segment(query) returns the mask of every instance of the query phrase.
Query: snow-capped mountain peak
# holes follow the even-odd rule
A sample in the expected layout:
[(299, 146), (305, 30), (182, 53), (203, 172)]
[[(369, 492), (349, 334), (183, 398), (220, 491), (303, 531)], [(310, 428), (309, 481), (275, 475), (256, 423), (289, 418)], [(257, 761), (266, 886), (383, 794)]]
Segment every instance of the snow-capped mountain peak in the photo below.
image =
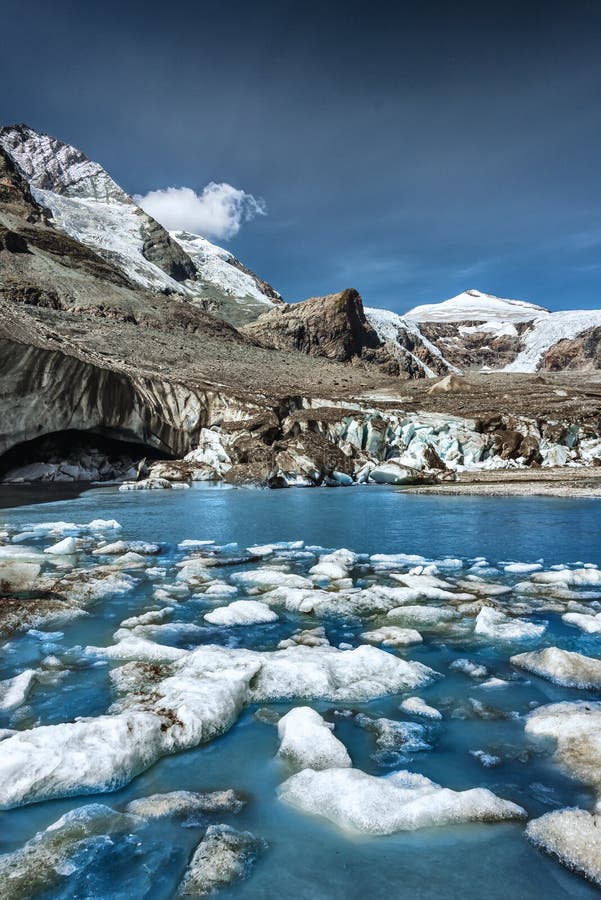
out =
[(169, 234), (177, 242), (193, 261), (198, 272), (198, 277), (209, 285), (218, 284), (225, 295), (233, 297), (248, 297), (269, 305), (280, 300), (280, 295), (269, 285), (249, 270), (228, 250), (212, 243), (204, 237), (185, 231), (173, 231)]
[(179, 233), (180, 237), (172, 236), (125, 192), (98, 163), (92, 161), (74, 147), (48, 135), (36, 132), (25, 124), (0, 128), (0, 145), (11, 158), (28, 182), (34, 198), (52, 213), (54, 225), (75, 239), (88, 246), (123, 271), (131, 281), (149, 290), (182, 294), (190, 299), (215, 300), (218, 306), (223, 296), (241, 302), (243, 307), (258, 302), (269, 304), (280, 301), (279, 294), (268, 284), (249, 270), (230, 253), (199, 236)]
[(60, 195), (104, 202), (118, 202), (125, 203), (131, 199), (127, 195), (98, 163), (92, 162), (80, 151), (74, 147), (46, 134), (36, 132), (25, 124), (3, 128), (0, 132), (0, 143), (26, 177), (32, 189), (52, 192)]
[(417, 306), (405, 313), (406, 318), (419, 322), (494, 322), (527, 322), (550, 313), (546, 308), (524, 301), (502, 298), (474, 289), (470, 289), (442, 302)]

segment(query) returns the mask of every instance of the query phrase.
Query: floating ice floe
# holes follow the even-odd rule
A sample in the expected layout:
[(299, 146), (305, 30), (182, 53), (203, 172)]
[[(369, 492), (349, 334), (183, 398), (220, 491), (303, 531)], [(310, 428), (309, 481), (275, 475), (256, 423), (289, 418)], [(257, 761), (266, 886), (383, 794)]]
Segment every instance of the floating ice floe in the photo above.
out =
[(3, 900), (19, 900), (41, 896), (51, 889), (66, 885), (69, 877), (74, 875), (78, 868), (74, 861), (79, 852), (80, 857), (94, 844), (111, 843), (136, 828), (136, 819), (100, 804), (90, 804), (70, 811), (43, 831), (39, 833), (17, 850), (0, 856), (0, 892)]
[(456, 671), (459, 671), (473, 678), (478, 679), (487, 677), (489, 675), (489, 671), (486, 666), (474, 662), (465, 658), (459, 658), (450, 663), (449, 668)]
[(39, 551), (29, 547), (9, 545), (10, 546), (0, 546), (0, 563), (8, 562), (13, 563), (23, 563), (27, 562), (44, 564), (49, 560)]
[[(219, 735), (231, 727), (246, 703), (291, 699), (323, 699), (346, 702), (367, 700), (428, 684), (436, 673), (419, 663), (404, 661), (374, 647), (362, 646), (348, 652), (331, 647), (296, 647), (270, 652), (229, 649), (210, 645), (190, 651), (164, 647), (137, 637), (126, 629), (115, 649), (122, 648), (123, 656), (164, 663), (157, 672), (142, 662), (134, 662), (112, 672), (113, 682), (120, 696), (112, 714), (65, 724), (37, 727), (17, 734), (3, 742), (0, 758), (0, 809), (52, 798), (113, 790), (127, 783), (163, 755), (194, 747)], [(94, 651), (110, 657), (111, 649)]]
[(402, 566), (409, 566), (426, 564), (427, 560), (423, 556), (412, 554), (396, 553), (398, 554), (374, 554), (370, 556), (370, 563), (377, 568), (382, 569), (396, 568)]
[(563, 621), (568, 625), (572, 625), (589, 634), (601, 633), (601, 613), (593, 614), (572, 612), (568, 612), (562, 616)]
[(554, 647), (548, 647), (544, 649), (512, 656), (510, 660), (513, 665), (563, 686), (584, 689), (601, 690), (601, 660), (585, 656), (581, 654)]
[(416, 590), (421, 597), (433, 600), (441, 600), (470, 601), (476, 599), (474, 593), (458, 592), (454, 590), (455, 586), (453, 583), (430, 574), (425, 574), (421, 573), (417, 574), (409, 573), (403, 574), (391, 573), (392, 578), (401, 582), (408, 587)]
[(341, 549), (329, 554), (320, 556), (318, 563), (310, 569), (310, 574), (316, 580), (337, 580), (347, 578), (351, 570), (357, 563), (357, 555), (349, 550)]
[(231, 578), (233, 583), (243, 588), (250, 594), (263, 593), (277, 588), (306, 589), (314, 588), (311, 580), (299, 575), (266, 567), (252, 571), (236, 573)]
[(426, 739), (427, 735), (426, 728), (420, 723), (400, 721), (384, 717), (373, 717), (359, 712), (355, 718), (356, 724), (375, 735), (376, 750), (371, 756), (380, 764), (387, 766), (396, 764), (408, 754), (417, 753), (433, 749)]
[(66, 596), (69, 601), (85, 606), (118, 595), (127, 593), (133, 589), (137, 583), (133, 577), (125, 573), (111, 571), (103, 568), (93, 569), (78, 569), (64, 576), (53, 585), (53, 589), (58, 593)]
[(421, 828), (477, 821), (491, 822), (526, 818), (526, 812), (516, 804), (498, 797), (487, 789), (479, 788), (458, 792), (440, 786), (422, 775), (401, 771), (385, 777), (372, 776), (356, 769), (338, 768), (317, 772), (308, 768), (290, 777), (279, 789), (280, 798), (303, 812), (327, 818), (344, 830), (362, 834), (382, 835)]
[(539, 818), (531, 820), (526, 827), (526, 835), (531, 842), (540, 849), (552, 855), (568, 868), (577, 872), (601, 888), (601, 817), (581, 809), (563, 809), (547, 813)]
[(278, 754), (295, 771), (309, 768), (317, 770), (341, 767), (350, 767), (352, 763), (344, 744), (332, 734), (333, 726), (329, 724), (314, 710), (307, 706), (294, 708), (280, 719), (277, 726), (280, 743)]
[(159, 553), (161, 549), (159, 544), (142, 541), (128, 541), (120, 540), (108, 543), (103, 543), (92, 551), (92, 555), (98, 556), (107, 555), (120, 555), (132, 552), (143, 555), (155, 555)]
[(249, 876), (258, 858), (267, 848), (266, 843), (249, 832), (239, 832), (226, 825), (210, 825), (202, 840), (195, 851), (177, 891), (178, 897), (211, 895), (224, 888)]
[(130, 617), (124, 620), (120, 624), (120, 629), (133, 629), (141, 625), (155, 624), (165, 621), (163, 620), (173, 613), (173, 607), (165, 607), (158, 610), (150, 610), (137, 616)]
[(0, 589), (4, 592), (9, 593), (29, 591), (34, 587), (41, 571), (41, 567), (40, 563), (29, 561), (24, 562), (17, 560), (16, 561), (0, 560)]
[(491, 677), (485, 681), (480, 683), (479, 687), (486, 690), (490, 690), (507, 687), (510, 683), (506, 680), (495, 677)]
[(43, 553), (58, 555), (74, 555), (77, 551), (77, 540), (73, 537), (65, 537), (65, 538), (53, 545), (45, 549)]
[(29, 524), (24, 526), (24, 530), (29, 531), (40, 537), (55, 537), (63, 535), (69, 535), (76, 536), (82, 534), (101, 534), (107, 531), (119, 531), (122, 527), (119, 522), (113, 519), (108, 520), (100, 519), (95, 519), (88, 523), (74, 523), (59, 521), (53, 522)]
[(444, 607), (412, 605), (408, 605), (390, 609), (387, 614), (387, 618), (395, 621), (399, 621), (410, 626), (414, 625), (421, 629), (435, 628), (438, 626), (461, 619), (460, 614), (455, 610)]
[(474, 628), (474, 633), (479, 636), (502, 641), (516, 641), (527, 640), (540, 637), (546, 631), (547, 623), (537, 624), (517, 617), (513, 618), (508, 616), (501, 612), (490, 607), (483, 607), (477, 616)]
[(528, 736), (554, 740), (555, 745), (554, 758), (571, 776), (592, 787), (597, 797), (597, 811), (601, 811), (601, 702), (587, 701), (565, 701), (540, 707), (529, 714), (526, 720), (525, 730)]
[(174, 816), (185, 817), (201, 813), (210, 813), (239, 812), (247, 802), (233, 790), (218, 791), (209, 793), (203, 793), (181, 790), (160, 794), (156, 794), (139, 798), (128, 803), (125, 809), (126, 813), (151, 820)]
[(137, 481), (127, 481), (121, 484), (119, 488), (119, 492), (135, 491), (158, 490), (180, 488), (186, 489), (190, 486), (184, 483), (172, 482), (164, 478), (156, 477), (151, 477)]
[(0, 758), (0, 808), (5, 809), (46, 799), (114, 790), (129, 781), (155, 761), (162, 743), (161, 718), (151, 713), (136, 710), (119, 715), (110, 715), (64, 724), (42, 726), (17, 733), (3, 742)]
[(505, 564), (503, 567), (505, 573), (510, 574), (528, 574), (540, 571), (543, 567), (541, 563), (526, 563), (516, 562)]
[(204, 620), (213, 625), (230, 626), (257, 624), (275, 622), (279, 616), (266, 604), (258, 601), (244, 600), (239, 600), (231, 603), (227, 606), (219, 607), (204, 615)]
[(37, 672), (31, 669), (27, 669), (18, 675), (6, 680), (0, 682), (0, 710), (5, 711), (9, 711), (15, 709), (24, 703), (31, 689), (37, 678)]
[(564, 568), (550, 571), (536, 572), (530, 577), (532, 581), (539, 584), (553, 584), (558, 583), (569, 586), (581, 586), (601, 584), (601, 569), (588, 567), (574, 569)]
[(391, 625), (382, 627), (361, 633), (361, 639), (374, 644), (382, 644), (383, 646), (400, 647), (409, 645), (415, 643), (420, 643), (424, 640), (421, 635), (417, 630), (410, 628), (405, 628), (398, 626)]
[(501, 758), (495, 755), (486, 752), (482, 750), (471, 750), (468, 752), (486, 768), (491, 768), (495, 767), (501, 763)]
[(439, 710), (428, 704), (420, 697), (409, 697), (401, 702), (399, 709), (407, 713), (434, 720), (438, 720), (442, 719), (442, 715)]

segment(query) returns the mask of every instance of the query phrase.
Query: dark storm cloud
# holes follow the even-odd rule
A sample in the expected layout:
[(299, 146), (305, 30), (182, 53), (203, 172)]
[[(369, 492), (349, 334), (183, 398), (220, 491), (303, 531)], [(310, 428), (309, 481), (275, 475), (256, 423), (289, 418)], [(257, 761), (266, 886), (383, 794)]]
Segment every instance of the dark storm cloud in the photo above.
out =
[(199, 192), (209, 182), (228, 183), (266, 201), (268, 213), (244, 225), (229, 246), (290, 300), (354, 285), (369, 303), (401, 310), (473, 287), (554, 306), (598, 306), (601, 302), (601, 180), (598, 157), (601, 134), (601, 13), (593, 3), (288, 3), (153, 3), (44, 3), (35, 0), (19, 11), (15, 5), (3, 14), (0, 117), (5, 121), (23, 121), (72, 142), (102, 163), (131, 194), (183, 185)]

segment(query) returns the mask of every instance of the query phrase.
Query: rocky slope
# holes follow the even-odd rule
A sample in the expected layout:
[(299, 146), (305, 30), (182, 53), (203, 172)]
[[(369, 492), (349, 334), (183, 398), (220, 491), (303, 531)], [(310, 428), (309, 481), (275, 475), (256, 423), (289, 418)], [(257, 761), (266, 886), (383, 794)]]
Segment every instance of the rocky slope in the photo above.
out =
[(417, 326), (390, 312), (372, 309), (365, 310), (360, 296), (356, 290), (348, 289), (340, 293), (309, 299), (299, 303), (279, 306), (245, 327), (244, 332), (266, 347), (294, 350), (310, 355), (359, 364), (377, 365), (391, 375), (405, 374), (412, 378), (433, 377), (453, 370), (436, 347), (425, 339)]
[(470, 290), (445, 301), (413, 308), (406, 315), (406, 319), (417, 323), (423, 336), (435, 345), (449, 363), (463, 370), (523, 372), (576, 370), (593, 371), (601, 368), (600, 334), (601, 310), (571, 310), (552, 313), (543, 307), (522, 301), (499, 298), (476, 290)]

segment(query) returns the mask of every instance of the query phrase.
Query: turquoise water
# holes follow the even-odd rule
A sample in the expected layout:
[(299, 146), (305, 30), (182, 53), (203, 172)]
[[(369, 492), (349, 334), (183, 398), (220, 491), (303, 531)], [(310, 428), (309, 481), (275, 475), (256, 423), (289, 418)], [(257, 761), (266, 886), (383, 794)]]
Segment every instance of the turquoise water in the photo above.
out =
[[(249, 797), (242, 813), (215, 819), (252, 832), (270, 845), (249, 879), (223, 891), (222, 897), (426, 898), (587, 897), (597, 895), (589, 885), (528, 845), (521, 823), (454, 826), (379, 837), (350, 836), (323, 820), (304, 815), (277, 800), (276, 789), (287, 773), (275, 758), (278, 741), (275, 727), (257, 719), (251, 706), (224, 737), (196, 749), (162, 759), (124, 788), (111, 794), (55, 800), (0, 813), (0, 852), (13, 851), (68, 810), (96, 801), (118, 809), (131, 799), (163, 791), (235, 788)], [(96, 518), (119, 520), (123, 539), (155, 541), (165, 545), (156, 565), (167, 565), (183, 555), (176, 545), (184, 539), (208, 539), (241, 545), (301, 539), (307, 544), (330, 548), (346, 547), (361, 553), (417, 553), (430, 559), (486, 557), (490, 562), (543, 560), (546, 565), (582, 562), (601, 564), (601, 505), (595, 500), (413, 496), (384, 487), (278, 491), (244, 490), (202, 486), (186, 491), (118, 493), (114, 488), (89, 491), (77, 499), (2, 511), (0, 521), (12, 526), (61, 520), (84, 523)], [(592, 696), (535, 678), (520, 678), (503, 690), (485, 693), (449, 664), (467, 655), (501, 678), (512, 676), (507, 647), (472, 643), (438, 633), (424, 633), (424, 644), (393, 652), (427, 664), (445, 676), (417, 694), (443, 711), (443, 722), (426, 725), (431, 750), (403, 755), (378, 756), (372, 735), (353, 719), (334, 715), (340, 708), (399, 719), (400, 695), (358, 704), (311, 703), (332, 723), (351, 754), (354, 766), (377, 776), (406, 767), (457, 791), (480, 785), (522, 805), (531, 817), (570, 804), (591, 808), (590, 792), (561, 773), (545, 753), (530, 751), (524, 736), (523, 717), (533, 705)], [(83, 658), (78, 648), (87, 645), (107, 646), (122, 619), (150, 607), (149, 585), (93, 608), (89, 616), (60, 628), (56, 635), (28, 634), (12, 639), (2, 653), (0, 678), (7, 678), (54, 652), (70, 667), (58, 686), (36, 686), (24, 709), (0, 717), (0, 727), (24, 728), (102, 714), (112, 703), (107, 667)], [(78, 856), (74, 871), (39, 897), (171, 897), (204, 828), (201, 822), (153, 822), (131, 835), (93, 843)], [(330, 643), (360, 644), (361, 622), (337, 619), (319, 620), (284, 612), (277, 623), (225, 629), (207, 627), (201, 637), (175, 633), (161, 640), (186, 649), (208, 642), (270, 650), (297, 628), (325, 624)], [(600, 657), (601, 640), (565, 626), (557, 615), (543, 614), (550, 625), (544, 641)], [(202, 624), (203, 604), (180, 603), (173, 621)], [(487, 769), (468, 751), (481, 749), (501, 756), (502, 764)], [(468, 703), (474, 697), (487, 703), (486, 717), (474, 714)], [(300, 703), (272, 705), (280, 713)]]

